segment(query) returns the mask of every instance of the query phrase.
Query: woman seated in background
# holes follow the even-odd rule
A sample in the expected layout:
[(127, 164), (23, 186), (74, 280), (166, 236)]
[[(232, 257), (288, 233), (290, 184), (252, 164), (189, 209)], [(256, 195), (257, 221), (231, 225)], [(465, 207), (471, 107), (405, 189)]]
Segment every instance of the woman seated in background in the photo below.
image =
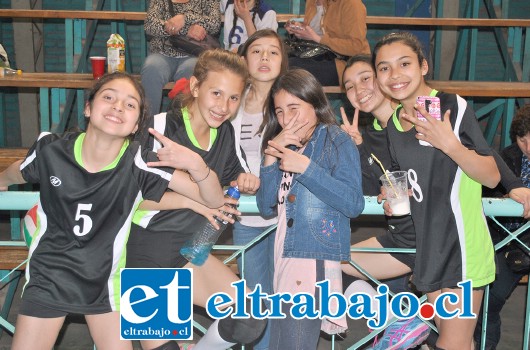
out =
[[(304, 23), (288, 22), (285, 26), (286, 31), (291, 35), (299, 39), (308, 40), (328, 46), (335, 53), (347, 57), (362, 53), (369, 54), (370, 50), (369, 44), (366, 38), (367, 29), (366, 24), (366, 8), (361, 0), (311, 0), (306, 2)], [(296, 67), (305, 69), (311, 72), (323, 86), (338, 86), (346, 64), (345, 60), (331, 57), (332, 55), (322, 55), (310, 58), (291, 57), (288, 65), (292, 68)]]

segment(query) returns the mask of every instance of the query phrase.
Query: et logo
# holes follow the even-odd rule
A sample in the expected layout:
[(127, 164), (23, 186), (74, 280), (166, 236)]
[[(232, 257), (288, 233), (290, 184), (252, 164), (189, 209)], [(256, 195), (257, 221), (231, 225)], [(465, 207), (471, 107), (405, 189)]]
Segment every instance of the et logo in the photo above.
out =
[(193, 313), (192, 270), (179, 268), (171, 269), (158, 269), (151, 268), (147, 269), (121, 269), (120, 334), (122, 339), (133, 340), (157, 339), (178, 340), (191, 340), (193, 335)]

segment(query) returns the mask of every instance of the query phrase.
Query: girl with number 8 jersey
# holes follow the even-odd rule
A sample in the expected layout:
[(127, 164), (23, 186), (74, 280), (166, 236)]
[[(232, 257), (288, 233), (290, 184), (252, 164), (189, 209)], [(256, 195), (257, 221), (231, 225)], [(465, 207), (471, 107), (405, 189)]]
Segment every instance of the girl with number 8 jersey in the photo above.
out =
[[(426, 292), (431, 304), (442, 293), (451, 292), (460, 296), (457, 304), (445, 305), (449, 311), (462, 310), (462, 290), (456, 286), (460, 282), (471, 279), (473, 287), (473, 312), (478, 315), (484, 287), (495, 279), (494, 251), (483, 212), (481, 199), (482, 185), (494, 188), (501, 178), (490, 148), (484, 138), (473, 111), (460, 96), (438, 92), (427, 85), (424, 78), (428, 70), (427, 60), (423, 57), (420, 43), (411, 33), (391, 33), (381, 39), (374, 48), (373, 61), (380, 88), (387, 95), (400, 102), (387, 126), (388, 139), (393, 168), (408, 171), (413, 195), (411, 199), (411, 213), (415, 228), (417, 249), (413, 280), (418, 290)], [(435, 316), (440, 336), (436, 342), (437, 349), (473, 349), (472, 335), (477, 321), (477, 317), (441, 319)], [(419, 96), (436, 96), (440, 98), (443, 120), (437, 120), (416, 102)], [(418, 141), (425, 141), (434, 147), (422, 145)], [(425, 119), (418, 119), (416, 112), (420, 113)]]

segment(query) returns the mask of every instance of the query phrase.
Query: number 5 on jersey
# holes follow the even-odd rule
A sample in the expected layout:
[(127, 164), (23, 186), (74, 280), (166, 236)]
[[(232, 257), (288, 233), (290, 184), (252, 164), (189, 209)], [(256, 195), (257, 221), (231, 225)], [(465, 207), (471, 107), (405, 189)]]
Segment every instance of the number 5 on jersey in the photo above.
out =
[(87, 214), (91, 209), (93, 204), (84, 204), (80, 203), (78, 205), (75, 217), (75, 221), (80, 223), (78, 225), (74, 226), (73, 231), (76, 236), (83, 236), (89, 233), (93, 226), (91, 217)]

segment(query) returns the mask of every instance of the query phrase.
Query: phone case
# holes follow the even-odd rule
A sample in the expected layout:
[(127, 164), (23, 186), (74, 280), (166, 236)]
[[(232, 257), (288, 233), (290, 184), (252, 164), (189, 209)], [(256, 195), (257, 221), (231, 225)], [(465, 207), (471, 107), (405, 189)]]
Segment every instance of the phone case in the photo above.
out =
[[(441, 111), (440, 100), (438, 97), (424, 96), (419, 96), (417, 99), (417, 104), (423, 106), (428, 112), (431, 116), (441, 121)], [(429, 143), (423, 140), (419, 140), (419, 144), (423, 146), (428, 146), (432, 147), (433, 146)], [(418, 111), (416, 111), (418, 119), (422, 120), (426, 120), (424, 116)]]
[[(439, 120), (441, 120), (441, 111), (440, 100), (438, 97), (424, 96), (419, 96), (417, 99), (417, 103), (422, 106), (428, 111), (431, 116)], [(425, 120), (424, 116), (418, 111), (417, 110), (417, 115), (418, 119), (423, 120)]]

